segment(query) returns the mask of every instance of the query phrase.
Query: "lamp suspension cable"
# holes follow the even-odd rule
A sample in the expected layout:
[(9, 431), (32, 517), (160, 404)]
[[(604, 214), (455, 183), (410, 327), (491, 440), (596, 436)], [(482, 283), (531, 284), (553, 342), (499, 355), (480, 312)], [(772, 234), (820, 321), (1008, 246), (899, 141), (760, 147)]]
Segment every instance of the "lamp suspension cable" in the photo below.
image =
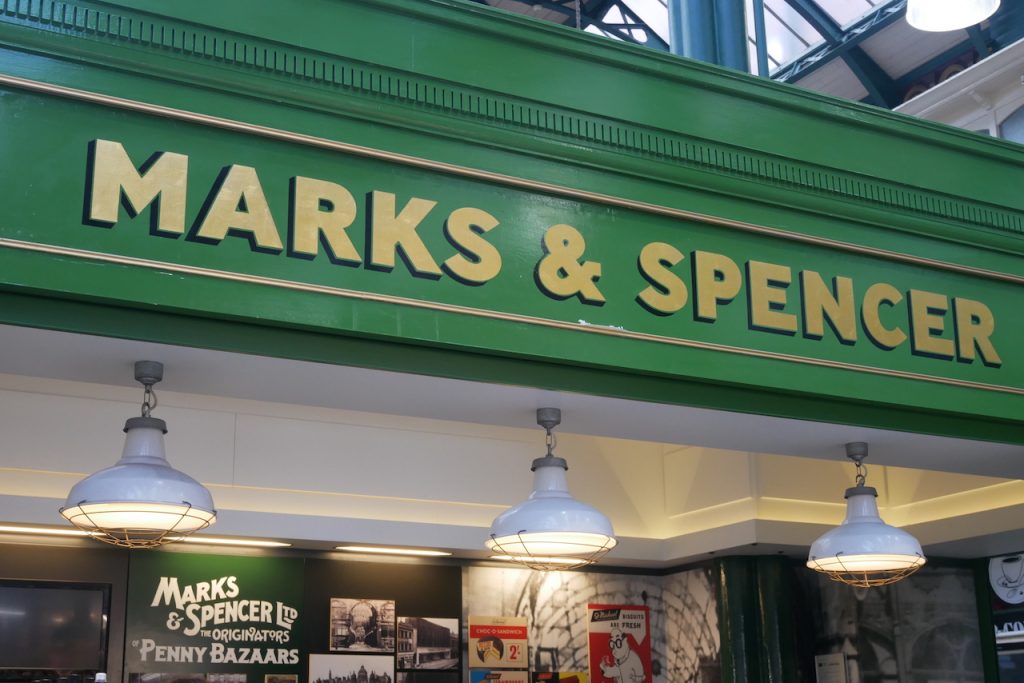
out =
[(180, 540), (213, 524), (217, 517), (210, 492), (196, 480), (170, 466), (166, 459), (163, 438), (167, 431), (165, 420), (151, 416), (158, 403), (153, 386), (163, 379), (163, 364), (153, 361), (140, 361), (135, 364), (135, 377), (144, 387), (141, 416), (129, 418), (124, 426), (125, 442), (121, 458), (115, 465), (88, 476), (73, 487), (59, 513), (75, 526), (98, 540), (123, 547), (149, 548)]
[(840, 526), (827, 532), (815, 541), (810, 547), (807, 566), (826, 575), (833, 580), (853, 586), (865, 588), (890, 584), (906, 578), (927, 562), (919, 543), (910, 533), (886, 524), (878, 514), (876, 489), (866, 485), (867, 468), (862, 464), (868, 453), (868, 444), (863, 442), (846, 443), (846, 454), (856, 465), (855, 486), (846, 489), (847, 510), (845, 519)]
[(526, 501), (507, 510), (495, 519), (485, 545), (496, 557), (542, 571), (571, 569), (595, 563), (617, 543), (611, 523), (604, 514), (572, 497), (568, 491), (566, 472), (568, 468), (565, 460), (553, 453), (558, 441), (552, 429), (561, 423), (561, 410), (554, 408), (537, 409), (537, 423), (545, 429), (546, 454), (533, 460), (534, 490)]

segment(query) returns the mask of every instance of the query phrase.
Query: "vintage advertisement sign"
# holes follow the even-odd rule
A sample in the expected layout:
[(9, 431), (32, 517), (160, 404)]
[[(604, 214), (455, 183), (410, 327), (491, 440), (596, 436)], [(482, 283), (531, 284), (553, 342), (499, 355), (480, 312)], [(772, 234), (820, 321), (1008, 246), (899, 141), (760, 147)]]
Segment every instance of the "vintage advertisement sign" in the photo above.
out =
[(560, 672), (534, 672), (532, 675), (532, 683), (588, 683), (589, 678), (587, 672), (571, 671), (564, 671)]
[(991, 589), (1000, 600), (1008, 605), (1019, 605), (1024, 603), (1024, 554), (1018, 553), (1015, 554), (991, 558), (989, 564), (989, 576)]
[(527, 671), (503, 670), (498, 671), (480, 670), (472, 670), (470, 673), (470, 683), (529, 683), (530, 679)]
[(594, 683), (652, 683), (650, 626), (649, 621), (649, 608), (645, 606), (613, 605), (593, 605), (588, 605), (588, 626), (590, 673)]
[(288, 675), (304, 670), (302, 616), (303, 561), (298, 558), (274, 558), (204, 555), (168, 552), (152, 552), (133, 555), (131, 560), (126, 630), (126, 673), (156, 673), (233, 674), (236, 683), (264, 683), (264, 677), (271, 674)]
[(528, 626), (526, 617), (483, 616), (469, 615), (469, 668), (524, 669), (528, 668)]

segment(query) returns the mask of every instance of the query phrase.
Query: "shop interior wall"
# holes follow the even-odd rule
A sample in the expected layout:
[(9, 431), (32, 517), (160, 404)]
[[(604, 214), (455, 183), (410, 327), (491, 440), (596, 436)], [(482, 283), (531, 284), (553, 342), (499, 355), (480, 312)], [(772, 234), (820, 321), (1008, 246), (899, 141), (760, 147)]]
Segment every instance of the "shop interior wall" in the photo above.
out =
[[(466, 651), (470, 616), (522, 616), (528, 619), (530, 649), (529, 665), (532, 670), (589, 671), (587, 605), (642, 605), (650, 608), (653, 681), (660, 683), (702, 683), (737, 680), (733, 657), (723, 663), (722, 643), (728, 625), (720, 623), (722, 582), (737, 574), (721, 571), (730, 561), (718, 560), (662, 575), (611, 571), (543, 572), (481, 565), (437, 564), (421, 562), (375, 562), (307, 556), (303, 559), (304, 654), (331, 655), (330, 628), (332, 598), (394, 601), (396, 616), (442, 619), (460, 623), (460, 670), (468, 677)], [(893, 586), (864, 590), (831, 582), (794, 562), (777, 558), (787, 570), (747, 594), (749, 613), (754, 613), (765, 592), (792, 596), (786, 609), (794, 631), (779, 642), (793, 644), (792, 680), (813, 681), (813, 656), (842, 651), (851, 663), (851, 683), (881, 680), (915, 683), (934, 680), (984, 681), (984, 650), (980, 634), (974, 570), (969, 564), (935, 561), (910, 578)], [(99, 547), (59, 547), (29, 544), (0, 545), (0, 578), (101, 583), (111, 585), (111, 613), (108, 658), (109, 681), (122, 681), (130, 556), (155, 567), (166, 557), (169, 566), (192, 554), (201, 562), (215, 559), (228, 568), (234, 561), (258, 562), (260, 554), (215, 557), (204, 553), (129, 552)], [(456, 674), (421, 671), (398, 674), (405, 683), (450, 683)], [(755, 558), (736, 558), (752, 566), (765, 564)], [(308, 662), (304, 659), (297, 668), (306, 679)], [(266, 559), (280, 563), (281, 554)]]

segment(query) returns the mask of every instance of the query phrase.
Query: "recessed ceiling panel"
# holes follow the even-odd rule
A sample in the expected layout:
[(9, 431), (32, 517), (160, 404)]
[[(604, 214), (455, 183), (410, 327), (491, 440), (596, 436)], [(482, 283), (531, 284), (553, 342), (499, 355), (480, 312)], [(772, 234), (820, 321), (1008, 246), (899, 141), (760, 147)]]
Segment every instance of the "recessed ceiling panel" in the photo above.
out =
[(835, 59), (810, 73), (794, 84), (818, 92), (854, 100), (862, 100), (868, 96), (868, 91), (848, 66), (840, 59)]
[(937, 33), (926, 33), (910, 27), (902, 18), (862, 42), (861, 47), (891, 78), (898, 79), (916, 68), (968, 39), (967, 31), (953, 31)]

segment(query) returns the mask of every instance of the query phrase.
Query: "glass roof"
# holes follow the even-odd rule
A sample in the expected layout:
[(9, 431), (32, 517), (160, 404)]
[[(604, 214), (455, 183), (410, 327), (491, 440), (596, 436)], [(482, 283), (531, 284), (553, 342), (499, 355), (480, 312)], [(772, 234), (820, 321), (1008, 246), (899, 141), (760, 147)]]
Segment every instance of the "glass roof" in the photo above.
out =
[(880, 5), (885, 3), (885, 0), (816, 0), (817, 4), (833, 18), (839, 26), (845, 27), (853, 23)]
[[(751, 73), (888, 108), (896, 107), (919, 88), (933, 86), (944, 68), (955, 62), (961, 66), (964, 59), (980, 59), (1024, 36), (1024, 16), (1009, 8), (999, 22), (995, 19), (952, 36), (936, 36), (912, 31), (903, 21), (908, 0), (744, 0), (747, 37), (747, 68)], [(602, 36), (660, 50), (670, 50), (669, 4), (676, 0), (472, 0), (479, 3), (578, 28)], [(714, 4), (716, 14), (731, 10), (732, 4), (714, 0), (704, 0)], [(742, 67), (742, 56), (732, 53), (716, 57)], [(757, 45), (757, 29), (763, 15), (764, 45)], [(731, 26), (735, 17), (724, 17)], [(683, 4), (703, 0), (680, 0)], [(709, 47), (713, 55), (717, 46)]]
[[(802, 55), (828, 42), (829, 35), (835, 36), (879, 7), (895, 0), (764, 0), (766, 48), (770, 73), (774, 72), (791, 63)], [(577, 8), (581, 11), (582, 29), (592, 33), (660, 49), (668, 49), (669, 39), (668, 0), (519, 0), (525, 8), (545, 8), (557, 10), (566, 24), (574, 24)], [(757, 72), (753, 0), (745, 0), (748, 34), (750, 71)], [(478, 0), (512, 9), (510, 0)]]
[[(809, 24), (793, 7), (783, 0), (764, 0), (766, 43), (769, 69), (773, 71), (791, 62), (808, 50), (825, 42), (824, 37)], [(747, 0), (746, 4), (750, 70), (756, 73), (756, 44), (754, 32), (754, 10), (752, 0)], [(840, 3), (847, 0), (835, 0)]]

